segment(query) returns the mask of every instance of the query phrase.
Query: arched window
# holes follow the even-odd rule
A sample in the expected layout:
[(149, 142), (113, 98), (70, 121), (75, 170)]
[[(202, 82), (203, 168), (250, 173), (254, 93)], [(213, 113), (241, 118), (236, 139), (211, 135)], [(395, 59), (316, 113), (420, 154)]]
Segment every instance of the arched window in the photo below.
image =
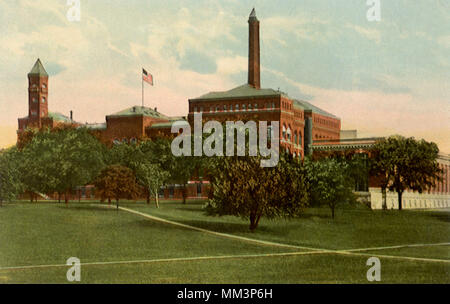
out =
[(291, 139), (291, 130), (289, 126), (286, 133), (287, 133), (287, 139), (290, 143)]
[(302, 135), (299, 131), (299, 137), (298, 144), (301, 148), (302, 144)]
[(137, 143), (137, 139), (135, 138), (131, 138), (130, 141), (131, 144), (136, 144)]
[(295, 157), (297, 156), (295, 152), (293, 154), (293, 158), (297, 158)]
[(214, 110), (213, 106), (210, 107), (210, 112), (213, 112)]
[(239, 104), (236, 104), (235, 106), (235, 110), (238, 111), (239, 111)]
[(251, 111), (252, 109), (252, 105), (250, 103), (248, 106), (248, 110)]
[(194, 107), (194, 112), (197, 112), (198, 108), (197, 110), (197, 107)]
[(37, 98), (33, 97), (32, 100), (35, 104), (37, 102)]
[(258, 109), (258, 104), (255, 103), (254, 105), (254, 109)]
[(285, 139), (286, 139), (286, 129), (285, 125), (283, 125), (282, 130), (282, 138)]
[(242, 106), (242, 111), (246, 111), (246, 106), (244, 103)]
[(46, 98), (44, 97), (42, 97), (42, 103), (45, 103), (46, 102)]
[(124, 137), (122, 140), (122, 143), (126, 144), (127, 142), (128, 144), (128, 139)]
[(219, 112), (220, 110), (220, 108), (217, 104), (216, 108), (216, 112)]
[(117, 145), (121, 144), (121, 143), (120, 139), (116, 138), (113, 140), (113, 144)]
[(297, 131), (295, 131), (294, 134), (294, 144), (296, 144), (297, 146), (298, 142), (297, 139), (298, 141)]
[(46, 85), (45, 82), (42, 86), (43, 89), (46, 89)]

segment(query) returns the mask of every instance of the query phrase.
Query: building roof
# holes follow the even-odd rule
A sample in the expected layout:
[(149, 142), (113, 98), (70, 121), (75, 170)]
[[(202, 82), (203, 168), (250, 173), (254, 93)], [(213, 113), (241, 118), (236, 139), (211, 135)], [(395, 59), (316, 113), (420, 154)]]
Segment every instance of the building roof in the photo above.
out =
[(60, 113), (56, 112), (49, 112), (47, 116), (53, 119), (53, 121), (57, 122), (72, 123), (72, 120), (68, 117)]
[(147, 128), (171, 128), (173, 123), (179, 121), (177, 122), (181, 121), (188, 125), (189, 124), (185, 117), (169, 117), (170, 122), (166, 122), (154, 123), (150, 126)]
[(48, 78), (48, 73), (47, 73), (40, 60), (41, 59), (37, 59), (37, 60), (32, 69), (28, 75), (39, 76), (47, 76)]
[(326, 116), (333, 117), (331, 118), (339, 119), (338, 117), (330, 113), (325, 111), (320, 108), (315, 106), (308, 102), (301, 100), (294, 99), (294, 104), (296, 104), (300, 106), (305, 110), (307, 111), (311, 111), (314, 113), (320, 114)]
[(191, 99), (192, 100), (204, 100), (227, 99), (231, 98), (250, 97), (273, 96), (278, 96), (283, 95), (281, 96), (289, 97), (281, 91), (277, 91), (273, 89), (264, 89), (266, 88), (257, 89), (247, 84), (242, 85), (227, 91), (215, 92), (210, 92), (197, 98)]
[(140, 106), (135, 106), (128, 108), (113, 114), (107, 115), (108, 116), (136, 116), (141, 115), (154, 118), (165, 119), (169, 120), (170, 118), (161, 113), (160, 114), (157, 110), (146, 107)]
[(249, 16), (250, 21), (251, 20), (253, 19), (257, 20), (257, 18), (255, 8), (253, 8)]
[(96, 130), (106, 129), (107, 127), (106, 123), (88, 123), (84, 125), (83, 126), (89, 129)]

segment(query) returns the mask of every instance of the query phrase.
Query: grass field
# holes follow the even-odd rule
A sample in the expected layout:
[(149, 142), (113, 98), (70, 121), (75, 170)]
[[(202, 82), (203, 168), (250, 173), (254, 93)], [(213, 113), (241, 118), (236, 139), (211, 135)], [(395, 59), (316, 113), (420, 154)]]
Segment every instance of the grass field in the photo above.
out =
[[(381, 256), (381, 283), (450, 283), (449, 246), (425, 246), (371, 250), (367, 248), (415, 244), (449, 243), (450, 213), (443, 211), (373, 211), (361, 208), (338, 209), (335, 220), (330, 219), (328, 209), (310, 208), (302, 218), (293, 220), (278, 219), (273, 221), (263, 219), (255, 233), (249, 233), (247, 221), (234, 217), (208, 217), (202, 211), (203, 202), (189, 202), (185, 205), (178, 202), (163, 202), (160, 209), (141, 203), (127, 202), (120, 205), (130, 209), (169, 220), (222, 233), (260, 240), (292, 245), (333, 250), (347, 250), (365, 248), (361, 255), (331, 252), (319, 253), (313, 250), (264, 245), (206, 233), (159, 222), (121, 210), (108, 209), (92, 203), (71, 203), (68, 208), (63, 204), (43, 202), (36, 204), (19, 202), (5, 205), (0, 209), (0, 283), (67, 283), (65, 262), (70, 257), (80, 258), (82, 265), (82, 283), (367, 283), (366, 273), (369, 268), (365, 263), (370, 256)], [(44, 267), (5, 269), (10, 267), (48, 265)], [(403, 257), (423, 258), (431, 260), (407, 259)], [(110, 264), (94, 264), (98, 262), (109, 262)]]

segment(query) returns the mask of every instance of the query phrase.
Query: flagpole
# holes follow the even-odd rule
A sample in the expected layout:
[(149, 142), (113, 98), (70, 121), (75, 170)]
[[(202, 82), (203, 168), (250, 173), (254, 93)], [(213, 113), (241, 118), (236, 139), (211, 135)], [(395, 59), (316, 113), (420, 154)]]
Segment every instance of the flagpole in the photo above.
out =
[(141, 77), (142, 79), (142, 107), (144, 107), (144, 82), (143, 77)]

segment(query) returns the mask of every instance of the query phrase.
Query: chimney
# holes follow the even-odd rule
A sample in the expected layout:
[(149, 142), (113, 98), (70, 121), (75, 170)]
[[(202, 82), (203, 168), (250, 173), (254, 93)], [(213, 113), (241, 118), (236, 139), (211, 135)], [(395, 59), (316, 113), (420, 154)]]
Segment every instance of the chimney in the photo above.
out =
[(256, 89), (260, 89), (260, 52), (259, 29), (259, 20), (257, 19), (254, 7), (248, 19), (249, 27), (249, 55), (248, 80), (248, 84)]
[(70, 114), (70, 120), (73, 121), (73, 112), (71, 109)]

